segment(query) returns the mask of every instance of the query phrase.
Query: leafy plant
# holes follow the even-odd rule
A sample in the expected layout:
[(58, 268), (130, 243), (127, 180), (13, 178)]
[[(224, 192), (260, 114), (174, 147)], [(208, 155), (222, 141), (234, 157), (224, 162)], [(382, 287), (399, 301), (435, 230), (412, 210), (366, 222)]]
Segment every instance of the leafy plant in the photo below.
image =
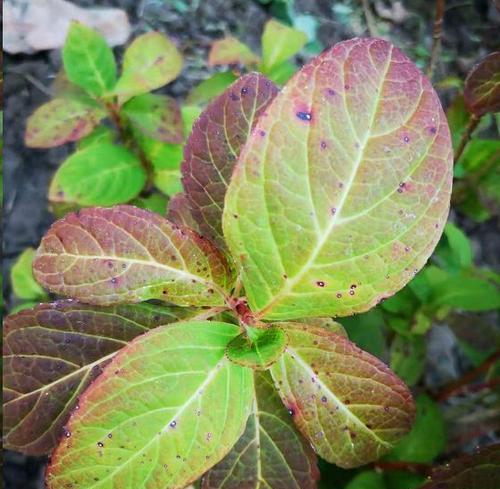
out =
[[(289, 60), (304, 47), (307, 41), (307, 35), (302, 31), (283, 24), (271, 18), (265, 25), (261, 39), (262, 45), (262, 57), (255, 54), (249, 46), (233, 36), (229, 36), (214, 42), (211, 47), (208, 60), (209, 66), (230, 65), (240, 66), (250, 71), (257, 70), (265, 75), (274, 82), (280, 85), (284, 84), (295, 72), (298, 68)], [(188, 103), (204, 104), (224, 91), (227, 87), (238, 78), (233, 72), (217, 72), (207, 79), (203, 81), (191, 91), (187, 99)]]
[[(5, 331), (5, 446), (33, 454), (45, 454), (55, 447), (47, 474), (48, 488), (183, 487), (205, 474), (201, 487), (237, 487), (248, 481), (299, 488), (317, 487), (316, 455), (347, 469), (376, 460), (388, 452), (411, 430), (415, 408), (409, 389), (385, 364), (350, 341), (341, 326), (326, 318), (347, 316), (368, 310), (404, 287), (425, 264), (443, 231), (449, 208), (452, 174), (452, 147), (447, 122), (435, 91), (413, 63), (388, 42), (374, 39), (356, 39), (337, 44), (304, 66), (279, 92), (271, 81), (256, 73), (245, 74), (209, 105), (193, 126), (182, 166), (184, 192), (171, 200), (167, 219), (146, 210), (127, 205), (79, 210), (54, 223), (43, 239), (32, 264), (36, 281), (55, 294), (73, 297), (7, 317)], [(79, 73), (89, 93), (99, 97), (108, 92), (122, 108), (138, 90), (146, 91), (161, 85), (162, 62), (147, 77), (144, 68), (137, 77), (132, 66), (155, 57), (130, 46), (122, 77), (115, 83), (111, 59), (92, 35), (82, 46), (93, 46), (101, 59), (92, 73)], [(469, 266), (468, 254), (460, 251), (459, 263)], [(450, 248), (462, 249), (451, 231)], [(165, 42), (152, 35), (152, 44), (165, 46)]]
[(70, 209), (100, 205), (107, 206), (134, 201), (143, 191), (150, 195), (153, 185), (167, 195), (173, 195), (181, 189), (179, 168), (182, 158), (182, 147), (186, 133), (190, 131), (193, 120), (199, 113), (198, 108), (187, 106), (181, 109), (174, 98), (149, 92), (169, 83), (179, 75), (183, 62), (181, 54), (168, 38), (157, 32), (150, 32), (137, 37), (125, 51), (121, 74), (118, 75), (114, 55), (101, 35), (76, 21), (71, 25), (63, 51), (64, 73), (60, 74), (54, 87), (55, 98), (38, 108), (27, 121), (25, 145), (36, 148), (48, 148), (77, 141), (77, 151), (65, 160), (54, 176), (49, 189), (49, 199), (56, 213), (62, 215)]

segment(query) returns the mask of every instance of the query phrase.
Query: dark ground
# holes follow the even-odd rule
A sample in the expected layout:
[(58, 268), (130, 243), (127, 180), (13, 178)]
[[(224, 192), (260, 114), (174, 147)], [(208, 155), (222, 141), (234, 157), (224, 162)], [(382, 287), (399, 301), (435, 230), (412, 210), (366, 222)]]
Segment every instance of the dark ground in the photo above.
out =
[[(27, 149), (22, 142), (26, 117), (37, 107), (48, 99), (48, 90), (60, 66), (60, 53), (55, 51), (4, 57), (4, 176), (5, 188), (3, 224), (4, 268), (3, 292), (7, 309), (13, 302), (8, 276), (13, 261), (27, 247), (37, 247), (40, 238), (54, 219), (48, 210), (46, 196), (50, 178), (60, 163), (71, 151), (70, 145), (48, 150)], [(126, 0), (93, 1), (77, 0), (73, 2), (83, 6), (118, 6), (127, 10), (133, 29), (132, 37), (146, 30), (152, 29), (164, 31), (176, 42), (187, 60), (182, 76), (167, 88), (168, 93), (181, 97), (207, 75), (206, 60), (211, 41), (231, 32), (258, 50), (262, 27), (269, 14), (257, 0), (200, 0), (196, 1)], [(462, 78), (474, 62), (487, 53), (499, 48), (500, 13), (494, 10), (493, 1), (483, 0), (458, 1), (448, 1), (444, 31), (444, 62), (439, 63), (436, 79), (451, 75)], [(318, 39), (324, 47), (357, 35), (366, 35), (364, 19), (358, 1), (295, 0), (295, 14), (314, 16), (318, 23)], [(402, 2), (409, 15), (401, 20), (379, 10), (376, 19), (381, 36), (388, 33), (392, 41), (414, 59), (424, 61), (424, 54), (431, 42), (433, 2), (429, 0), (409, 0)], [(458, 355), (455, 339), (447, 327), (437, 327), (430, 336), (428, 366), (431, 371), (425, 376), (428, 383), (441, 382), (457, 375), (467, 366)], [(43, 465), (40, 460), (10, 452), (4, 452), (4, 480), (6, 489), (30, 489), (43, 487)], [(500, 263), (498, 227), (494, 219), (478, 225), (460, 216), (454, 216), (474, 242), (476, 263), (498, 268)], [(379, 0), (375, 4), (390, 7), (391, 2)], [(442, 93), (443, 103), (449, 102), (450, 93)], [(343, 5), (349, 7), (351, 12), (342, 10)], [(333, 3), (341, 7), (333, 10)]]

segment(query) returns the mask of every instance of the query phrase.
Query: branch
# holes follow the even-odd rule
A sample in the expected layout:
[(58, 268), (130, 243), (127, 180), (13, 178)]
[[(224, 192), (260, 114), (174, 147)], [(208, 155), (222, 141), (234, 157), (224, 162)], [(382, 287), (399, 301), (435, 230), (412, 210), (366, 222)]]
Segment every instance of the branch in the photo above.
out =
[(480, 121), (480, 117), (476, 116), (477, 115), (472, 114), (470, 118), (466, 128), (461, 138), (457, 149), (454, 155), (454, 161), (456, 165), (470, 139), (472, 134), (477, 127)]
[[(444, 401), (457, 394), (465, 388), (477, 377), (481, 374), (486, 373), (494, 363), (500, 359), (500, 351), (497, 351), (485, 360), (481, 365), (466, 373), (461, 377), (446, 385), (438, 392), (433, 396), (436, 401)], [(480, 384), (481, 388), (493, 387), (496, 382), (488, 382), (486, 383)], [(471, 386), (473, 391), (475, 389)]]
[(370, 0), (362, 0), (362, 5), (367, 26), (368, 31), (371, 37), (377, 37), (377, 31), (375, 19), (370, 8), (369, 1)]
[(427, 70), (427, 75), (430, 80), (432, 79), (439, 54), (441, 49), (442, 29), (443, 20), (445, 8), (445, 0), (436, 0), (436, 4), (435, 17), (433, 29), (433, 41), (429, 63)]

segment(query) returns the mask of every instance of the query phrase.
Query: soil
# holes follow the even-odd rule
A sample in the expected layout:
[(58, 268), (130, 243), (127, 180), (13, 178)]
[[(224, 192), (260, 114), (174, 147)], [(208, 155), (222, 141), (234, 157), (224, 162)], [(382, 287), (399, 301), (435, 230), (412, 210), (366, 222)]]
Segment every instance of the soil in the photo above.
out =
[[(49, 150), (35, 150), (26, 148), (23, 143), (23, 134), (27, 116), (48, 99), (50, 86), (61, 65), (59, 51), (24, 55), (4, 55), (4, 180), (5, 184), (3, 236), (4, 265), (3, 293), (7, 310), (14, 303), (8, 277), (11, 264), (26, 247), (37, 247), (41, 237), (54, 219), (47, 207), (47, 190), (51, 177), (60, 163), (72, 150), (71, 145)], [(133, 36), (151, 29), (166, 32), (177, 44), (185, 56), (186, 64), (181, 77), (165, 89), (167, 93), (183, 98), (194, 85), (207, 76), (206, 60), (210, 42), (230, 33), (240, 38), (258, 51), (262, 27), (269, 15), (270, 6), (255, 0), (179, 0), (173, 1), (151, 0), (115, 0), (99, 1), (81, 0), (73, 2), (82, 6), (112, 6), (126, 9), (133, 27)], [(498, 29), (500, 25), (500, 14), (489, 0), (462, 1), (448, 1), (443, 40), (445, 60), (438, 65), (437, 78), (456, 76), (462, 79), (472, 64), (482, 56), (498, 48)], [(433, 7), (430, 0), (411, 0), (402, 2), (407, 15), (402, 19), (394, 9), (395, 1), (377, 0), (375, 13), (380, 35), (389, 33), (393, 41), (414, 58), (431, 45)], [(364, 19), (358, 2), (351, 1), (335, 2), (328, 0), (295, 0), (296, 15), (309, 15), (317, 22), (318, 30), (317, 38), (325, 47), (343, 39), (366, 34)], [(454, 377), (469, 366), (459, 355), (454, 337), (447, 326), (441, 326), (430, 338), (429, 350), (432, 354), (432, 375), (426, 375), (426, 382), (432, 385)], [(4, 484), (7, 489), (31, 489), (43, 487), (44, 460), (6, 451), (4, 457)], [(478, 263), (498, 268), (500, 264), (498, 231), (494, 220), (478, 225), (460, 216), (453, 215), (473, 239)], [(443, 101), (447, 104), (449, 95), (443, 93)]]

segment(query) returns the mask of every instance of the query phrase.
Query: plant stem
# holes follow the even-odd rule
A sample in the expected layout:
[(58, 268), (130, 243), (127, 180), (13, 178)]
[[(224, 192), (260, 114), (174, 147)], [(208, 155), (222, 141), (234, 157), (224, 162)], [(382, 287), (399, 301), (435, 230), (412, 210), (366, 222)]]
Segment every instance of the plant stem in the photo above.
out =
[[(454, 381), (446, 385), (438, 392), (434, 396), (435, 401), (444, 401), (453, 396), (461, 391), (477, 377), (481, 374), (486, 373), (493, 364), (500, 359), (500, 351), (496, 351), (481, 364), (472, 370), (466, 373), (461, 377)], [(485, 383), (482, 388), (495, 386), (495, 383)]]
[(477, 127), (480, 121), (480, 117), (476, 116), (477, 115), (472, 114), (470, 118), (466, 128), (461, 138), (457, 149), (454, 155), (454, 161), (456, 165), (470, 139), (472, 134)]
[(419, 474), (426, 476), (430, 475), (432, 469), (432, 465), (419, 463), (400, 461), (378, 461), (373, 463), (374, 469), (379, 469), (385, 471), (396, 471), (400, 470), (414, 473)]
[(371, 37), (377, 37), (377, 32), (376, 23), (370, 7), (369, 0), (362, 0), (362, 5), (367, 26), (368, 31)]
[(436, 0), (435, 18), (434, 22), (433, 31), (433, 41), (429, 63), (427, 70), (427, 75), (430, 80), (432, 80), (435, 68), (441, 49), (442, 31), (442, 27), (445, 8), (445, 0)]

